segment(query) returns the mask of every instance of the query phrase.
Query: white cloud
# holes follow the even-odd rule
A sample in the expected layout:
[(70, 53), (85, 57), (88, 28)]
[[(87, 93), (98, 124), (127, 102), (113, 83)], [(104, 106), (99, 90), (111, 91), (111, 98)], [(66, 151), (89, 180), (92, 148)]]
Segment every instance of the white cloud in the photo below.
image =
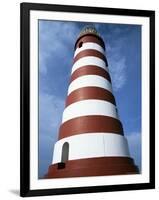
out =
[(110, 45), (109, 43), (107, 46), (107, 55), (108, 63), (110, 71), (110, 72), (112, 79), (112, 83), (114, 91), (117, 91), (122, 88), (125, 84), (127, 79), (126, 72), (127, 67), (126, 64), (126, 59), (124, 55), (123, 55), (121, 51), (124, 40), (124, 38), (119, 38), (121, 39), (117, 41)]
[(142, 160), (141, 155), (141, 133), (137, 132), (131, 132), (133, 133), (129, 133), (126, 137), (128, 141), (130, 153), (131, 156), (134, 160), (136, 165), (140, 168), (141, 166), (141, 158)]
[[(77, 38), (78, 29), (72, 23), (58, 22), (44, 22), (46, 23), (40, 22), (40, 57), (39, 55), (40, 61), (40, 73), (44, 74), (44, 76), (47, 72), (47, 61), (49, 57), (54, 56), (54, 58), (56, 58), (63, 55), (70, 54), (69, 48), (72, 47), (73, 49), (73, 46), (68, 44), (75, 44), (71, 42), (73, 40), (75, 41), (76, 36)], [(61, 52), (66, 52), (63, 54), (61, 54)], [(66, 39), (67, 37), (67, 41)]]
[(40, 51), (39, 58), (40, 68), (39, 66), (40, 73), (45, 74), (47, 73), (47, 62), (46, 62), (48, 57), (50, 56), (49, 52), (48, 54), (46, 50), (46, 52), (42, 51), (41, 53)]
[(122, 88), (125, 84), (127, 79), (126, 74), (126, 68), (125, 59), (126, 58), (122, 57), (117, 59), (113, 58), (115, 59), (110, 59), (110, 71), (112, 79), (112, 82), (113, 88), (116, 92), (117, 91)]
[[(59, 125), (61, 121), (63, 109), (64, 109), (64, 101), (61, 99), (53, 95), (50, 95), (46, 93), (41, 93), (39, 97), (39, 103), (40, 107), (39, 112), (39, 121), (41, 132), (41, 133), (45, 135), (45, 134), (49, 134), (54, 131), (58, 131), (57, 128)], [(53, 134), (58, 134), (56, 133), (55, 133)], [(54, 135), (52, 134), (51, 134), (52, 136)]]

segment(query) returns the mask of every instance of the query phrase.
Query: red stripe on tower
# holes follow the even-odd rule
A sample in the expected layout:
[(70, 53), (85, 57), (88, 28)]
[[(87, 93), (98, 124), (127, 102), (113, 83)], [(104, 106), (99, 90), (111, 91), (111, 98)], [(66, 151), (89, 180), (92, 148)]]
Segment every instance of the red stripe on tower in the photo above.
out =
[(60, 127), (58, 140), (54, 146), (53, 161), (49, 168), (45, 178), (49, 178), (93, 176), (128, 174), (133, 174), (138, 173), (138, 169), (135, 165), (132, 158), (130, 157), (127, 140), (124, 135), (123, 128), (118, 115), (114, 96), (112, 92), (111, 79), (109, 73), (107, 60), (105, 54), (105, 47), (104, 42), (94, 27), (85, 27), (81, 32), (75, 44), (75, 50), (70, 84), (68, 90), (68, 95), (66, 99), (66, 106), (63, 113), (62, 122)]
[(113, 97), (112, 93), (105, 89), (98, 87), (83, 87), (78, 89), (77, 89), (74, 91), (70, 93), (71, 94), (67, 96), (66, 103), (66, 107), (73, 103), (77, 102), (78, 101), (90, 99), (96, 99), (108, 101), (115, 105), (116, 105), (114, 95)]
[(109, 81), (111, 82), (111, 79), (109, 73), (104, 69), (97, 66), (92, 66), (94, 65), (90, 66), (89, 65), (81, 67), (75, 71), (74, 72), (71, 77), (71, 82), (77, 78), (84, 75), (97, 75), (101, 76), (105, 78)]

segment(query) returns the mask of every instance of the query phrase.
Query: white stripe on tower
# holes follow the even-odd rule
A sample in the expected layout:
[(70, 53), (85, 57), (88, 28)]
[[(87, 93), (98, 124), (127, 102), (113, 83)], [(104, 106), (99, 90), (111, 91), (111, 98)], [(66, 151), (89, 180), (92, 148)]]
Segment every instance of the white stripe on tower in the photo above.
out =
[(85, 87), (90, 87), (88, 86), (94, 87), (98, 87), (103, 88), (111, 92), (112, 94), (112, 86), (110, 82), (108, 80), (101, 76), (95, 75), (85, 75), (83, 76), (82, 76), (78, 78), (71, 82), (71, 84), (69, 86), (68, 91), (68, 95), (73, 91), (80, 88)]
[(75, 62), (72, 68), (72, 72), (70, 73), (72, 73), (79, 68), (87, 65), (91, 65), (95, 66), (93, 65), (100, 67), (104, 69), (108, 72), (108, 68), (103, 60), (97, 57), (93, 56), (88, 56), (81, 58), (77, 61)]
[(63, 123), (71, 119), (78, 117), (85, 116), (98, 115), (109, 116), (118, 119), (118, 116), (116, 110), (116, 106), (113, 104), (107, 101), (103, 100), (90, 99), (88, 100), (84, 100), (76, 102), (66, 107), (63, 113), (62, 123)]
[(91, 42), (86, 42), (88, 43), (83, 43), (83, 46), (79, 48), (77, 48), (74, 54), (74, 57), (79, 53), (84, 50), (91, 49), (96, 50), (100, 52), (104, 55), (105, 55), (105, 51), (104, 50), (99, 44)]
[(113, 156), (117, 157), (118, 156), (127, 157), (131, 156), (129, 155), (128, 144), (126, 138), (124, 138), (124, 136), (111, 133), (98, 133), (94, 132), (96, 133), (88, 133), (90, 134), (85, 133), (61, 139), (55, 144), (53, 162), (52, 160), (53, 165), (55, 163), (61, 162), (62, 147), (65, 142), (68, 142), (71, 147), (69, 151), (69, 160), (73, 160), (85, 158), (102, 157), (107, 157)]

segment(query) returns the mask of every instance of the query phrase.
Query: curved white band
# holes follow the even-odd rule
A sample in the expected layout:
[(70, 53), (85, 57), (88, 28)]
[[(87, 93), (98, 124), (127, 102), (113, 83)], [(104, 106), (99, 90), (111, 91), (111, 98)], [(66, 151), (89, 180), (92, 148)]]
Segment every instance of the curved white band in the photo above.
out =
[(116, 106), (113, 104), (107, 101), (102, 100), (90, 99), (92, 100), (88, 99), (90, 100), (84, 100), (76, 102), (72, 104), (65, 108), (64, 113), (63, 111), (62, 123), (63, 123), (71, 119), (78, 117), (85, 116), (98, 115), (109, 116), (118, 119), (118, 115), (116, 110)]
[(72, 70), (71, 75), (75, 70), (79, 69), (79, 68), (87, 65), (91, 65), (100, 67), (104, 69), (108, 72), (108, 68), (103, 60), (97, 57), (93, 56), (88, 56), (81, 58), (75, 62), (72, 68)]
[(104, 55), (105, 55), (105, 51), (104, 51), (103, 47), (102, 47), (96, 43), (90, 42), (85, 42), (87, 43), (83, 43), (82, 47), (78, 48), (80, 47), (77, 48), (74, 54), (74, 57), (79, 53), (84, 50), (91, 49), (96, 50), (100, 52)]
[(111, 92), (112, 92), (112, 86), (110, 82), (105, 78), (101, 76), (97, 75), (85, 75), (83, 76), (82, 76), (78, 78), (71, 82), (71, 84), (69, 86), (68, 91), (68, 95), (73, 91), (80, 88), (85, 87), (90, 87), (88, 86), (97, 87), (103, 88)]
[(64, 138), (56, 142), (55, 147), (54, 145), (53, 163), (52, 161), (53, 164), (61, 162), (62, 154), (62, 147), (65, 142), (68, 142), (69, 146), (68, 153), (68, 158), (69, 160), (73, 160), (85, 158), (102, 157), (113, 157), (111, 156), (120, 157), (128, 157), (130, 156), (128, 148), (128, 144), (126, 139), (124, 136), (116, 134), (110, 133), (85, 133), (81, 134)]

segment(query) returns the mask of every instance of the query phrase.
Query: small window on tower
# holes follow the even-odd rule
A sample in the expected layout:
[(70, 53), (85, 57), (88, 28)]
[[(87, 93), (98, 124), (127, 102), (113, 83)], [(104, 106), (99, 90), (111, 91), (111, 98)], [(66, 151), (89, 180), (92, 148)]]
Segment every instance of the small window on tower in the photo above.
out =
[(83, 44), (83, 42), (80, 42), (79, 44), (79, 48), (81, 48)]

